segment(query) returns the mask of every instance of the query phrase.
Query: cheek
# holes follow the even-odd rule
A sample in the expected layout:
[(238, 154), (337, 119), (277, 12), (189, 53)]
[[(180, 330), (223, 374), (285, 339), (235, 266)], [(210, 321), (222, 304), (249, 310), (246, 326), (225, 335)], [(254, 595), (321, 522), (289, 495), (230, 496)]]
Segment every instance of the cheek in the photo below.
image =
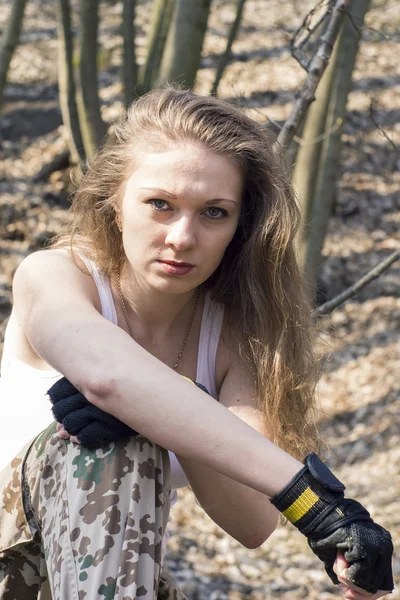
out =
[(230, 225), (229, 229), (225, 232), (226, 234), (224, 238), (223, 247), (224, 245), (224, 251), (223, 249), (224, 252), (234, 237), (239, 225), (239, 219), (235, 219), (235, 222)]
[(125, 229), (127, 236), (126, 242), (134, 249), (139, 252), (141, 248), (158, 245), (165, 235), (163, 228), (154, 223), (142, 218), (138, 217), (130, 220)]
[(215, 261), (218, 265), (221, 260), (229, 244), (232, 240), (236, 231), (237, 227), (233, 228), (229, 228), (229, 231), (225, 231), (223, 235), (213, 236), (213, 239), (207, 244), (210, 251), (210, 255), (214, 258), (214, 263)]

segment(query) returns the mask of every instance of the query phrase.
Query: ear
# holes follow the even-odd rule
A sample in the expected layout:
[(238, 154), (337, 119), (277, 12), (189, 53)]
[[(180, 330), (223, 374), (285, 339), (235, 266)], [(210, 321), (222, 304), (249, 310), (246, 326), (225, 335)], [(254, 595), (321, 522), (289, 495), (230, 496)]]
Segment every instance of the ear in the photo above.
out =
[(116, 213), (115, 220), (115, 222), (119, 231), (122, 232), (122, 222), (120, 217), (118, 213)]

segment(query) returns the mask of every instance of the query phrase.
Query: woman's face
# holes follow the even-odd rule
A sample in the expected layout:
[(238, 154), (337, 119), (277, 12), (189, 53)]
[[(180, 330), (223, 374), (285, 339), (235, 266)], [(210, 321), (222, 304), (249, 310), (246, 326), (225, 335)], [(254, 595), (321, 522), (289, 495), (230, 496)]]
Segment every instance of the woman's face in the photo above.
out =
[(148, 286), (169, 293), (187, 292), (207, 280), (219, 265), (226, 249), (236, 230), (239, 220), (243, 187), (243, 176), (238, 167), (231, 158), (217, 155), (200, 145), (190, 143), (173, 143), (163, 152), (142, 152), (137, 158), (138, 166), (126, 182), (121, 204), (120, 213), (123, 229), (123, 242), (129, 268)]

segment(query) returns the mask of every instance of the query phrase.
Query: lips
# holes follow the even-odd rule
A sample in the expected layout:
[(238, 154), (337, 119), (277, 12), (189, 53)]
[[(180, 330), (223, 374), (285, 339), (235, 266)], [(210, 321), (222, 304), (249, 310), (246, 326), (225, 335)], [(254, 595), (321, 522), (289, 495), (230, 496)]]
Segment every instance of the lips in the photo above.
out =
[(171, 275), (182, 276), (187, 274), (191, 272), (195, 265), (188, 263), (174, 261), (168, 260), (159, 260), (158, 262), (165, 273)]
[(171, 265), (171, 266), (182, 267), (190, 267), (190, 268), (194, 267), (194, 265), (190, 263), (174, 261), (170, 260), (159, 260), (159, 262)]

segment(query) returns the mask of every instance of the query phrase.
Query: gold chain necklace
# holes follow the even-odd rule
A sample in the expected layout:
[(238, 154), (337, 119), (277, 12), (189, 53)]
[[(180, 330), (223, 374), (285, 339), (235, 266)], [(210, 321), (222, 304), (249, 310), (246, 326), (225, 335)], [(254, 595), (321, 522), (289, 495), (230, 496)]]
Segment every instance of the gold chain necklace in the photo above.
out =
[[(180, 362), (188, 339), (194, 319), (196, 312), (200, 296), (200, 288), (197, 288), (195, 302), (189, 323), (188, 327), (186, 331), (180, 351), (179, 351), (175, 365), (173, 366), (173, 370), (176, 370)], [(116, 275), (118, 291), (119, 296), (121, 305), (126, 323), (129, 334), (133, 340), (135, 339), (133, 333), (129, 319), (124, 299), (122, 294), (120, 278), (120, 270), (118, 270)]]

